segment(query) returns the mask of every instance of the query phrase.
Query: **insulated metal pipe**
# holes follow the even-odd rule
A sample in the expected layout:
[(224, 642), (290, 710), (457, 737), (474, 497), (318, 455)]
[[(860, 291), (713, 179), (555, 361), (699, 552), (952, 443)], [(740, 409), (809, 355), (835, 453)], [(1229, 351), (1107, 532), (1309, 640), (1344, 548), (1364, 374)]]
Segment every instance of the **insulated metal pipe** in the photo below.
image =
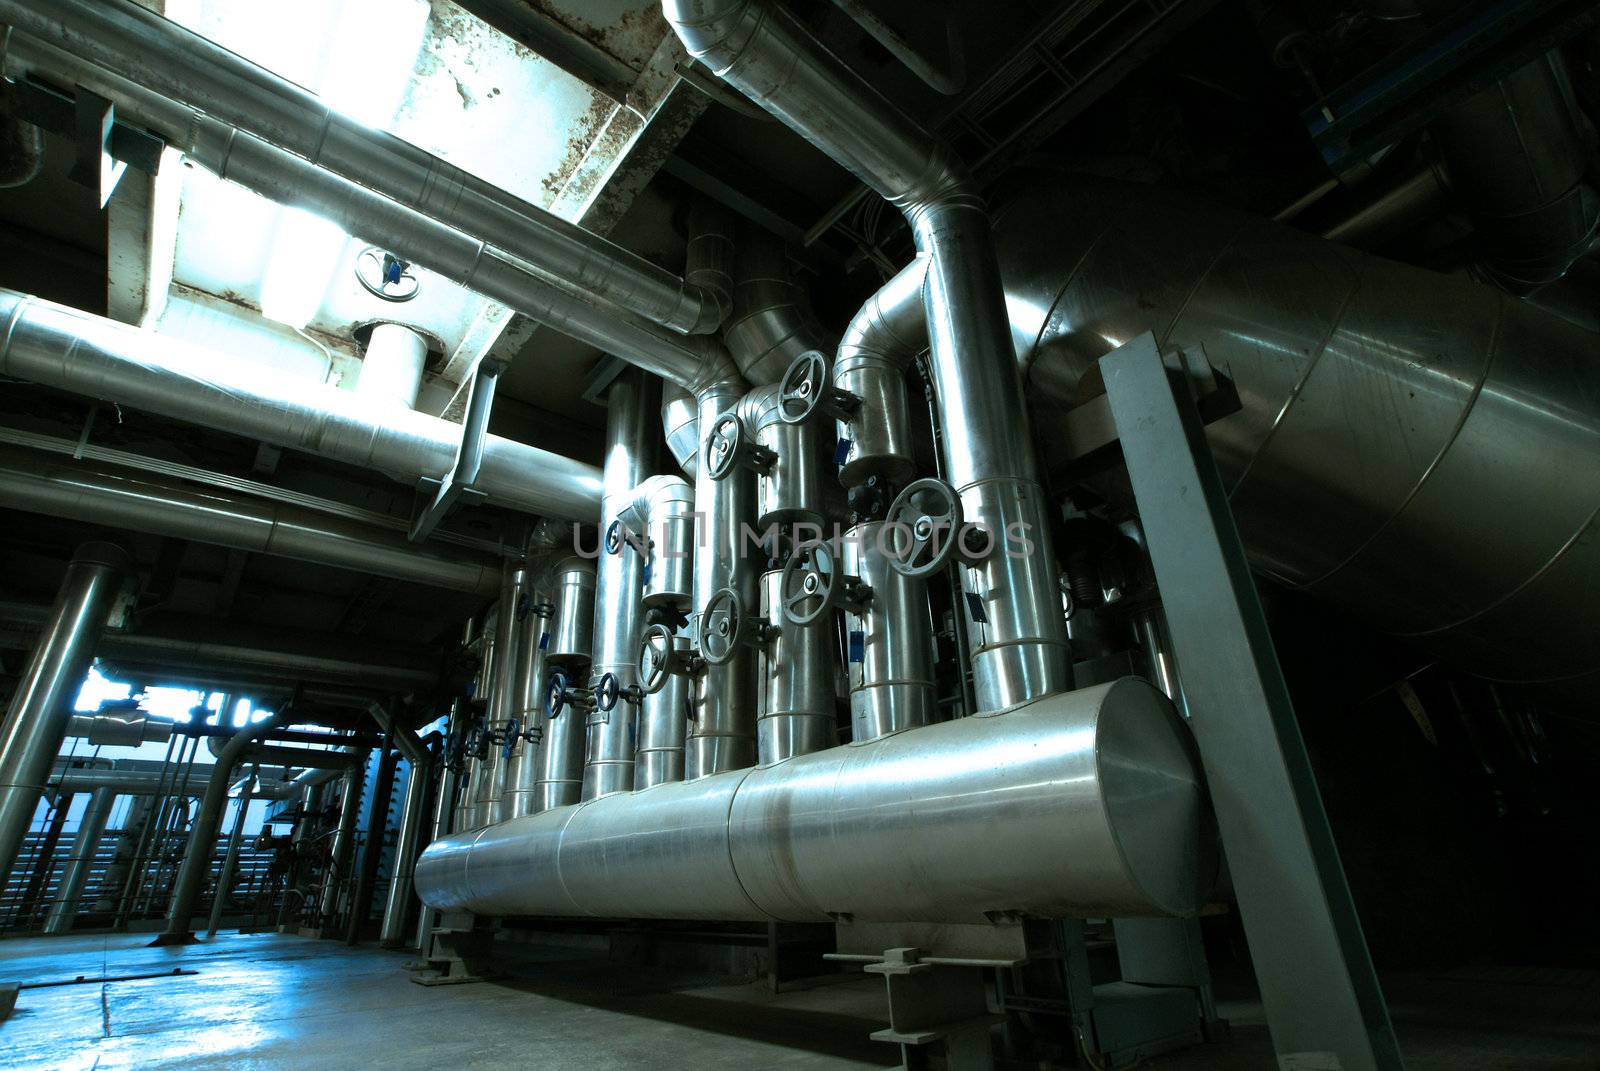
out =
[[(279, 382), (234, 357), (0, 288), (0, 374), (107, 401), (374, 470), (411, 484), (423, 477), (439, 480), (451, 469), (460, 444), (461, 426), (426, 414), (371, 404), (335, 386)], [(492, 502), (545, 515), (588, 519), (597, 507), (601, 474), (591, 465), (488, 434), (478, 484)]]
[(861, 306), (839, 340), (833, 371), (835, 386), (862, 400), (846, 420), (838, 421), (839, 438), (851, 443), (845, 463), (838, 471), (843, 486), (855, 487), (875, 475), (903, 484), (915, 473), (914, 450), (906, 388), (906, 372), (913, 359), (929, 345), (924, 290), (929, 257), (919, 254)]
[(826, 922), (846, 916), (858, 921), (994, 924), (997, 917), (1193, 916), (1203, 905), (1216, 877), (1216, 851), (1204, 794), (1185, 728), (1165, 698), (1143, 681), (1130, 679), (1040, 699), (1008, 711), (953, 720), (756, 768), (600, 799), (436, 841), (424, 854), (415, 873), (420, 896), (432, 907), (495, 916), (525, 915)]
[[(819, 424), (813, 420), (799, 425), (784, 422), (780, 416), (780, 388), (775, 384), (753, 388), (741, 401), (738, 411), (745, 430), (759, 448), (770, 452), (771, 460), (756, 476), (756, 526), (764, 534), (773, 526), (792, 529), (800, 525), (821, 525), (824, 512), (824, 481)], [(802, 533), (790, 530), (782, 533), (794, 540), (805, 539)]]
[(996, 709), (1069, 687), (1070, 671), (1065, 624), (1055, 595), (1057, 574), (1043, 493), (1026, 424), (1020, 383), (1013, 364), (1006, 306), (986, 211), (964, 166), (953, 152), (897, 109), (825, 49), (788, 10), (772, 0), (662, 0), (666, 17), (690, 53), (838, 162), (907, 215), (919, 252), (928, 254), (924, 299), (947, 476), (960, 496), (967, 520), (988, 525), (993, 532), (1025, 532), (1026, 540), (989, 556), (973, 569), (968, 583), (986, 604), (988, 621), (968, 621), (978, 709)]
[(355, 390), (357, 395), (375, 402), (413, 408), (420, 389), (428, 351), (427, 338), (411, 328), (395, 323), (379, 323), (373, 325), (366, 345)]
[(123, 548), (105, 542), (80, 545), (67, 571), (49, 618), (18, 681), (0, 729), (0, 886), (11, 871), (71, 719), (71, 701), (81, 687), (114, 596), (131, 561)]
[(545, 592), (533, 591), (525, 619), (518, 631), (511, 695), (511, 723), (516, 732), (507, 766), (501, 808), (503, 820), (535, 812), (539, 771), (537, 746), (540, 739), (540, 718), (548, 669), (546, 654), (548, 643), (551, 607)]
[(369, 760), (369, 752), (358, 752), (361, 762), (347, 771), (342, 780), (339, 817), (330, 851), (319, 902), (319, 913), (322, 925), (326, 925), (338, 912), (341, 902), (348, 901), (345, 887), (352, 876), (350, 872), (360, 816), (360, 805), (364, 791), (366, 770)]
[(267, 719), (245, 725), (232, 737), (215, 764), (191, 828), (183, 859), (174, 881), (164, 931), (152, 944), (159, 945), (185, 943), (193, 940), (191, 925), (203, 883), (209, 871), (234, 766), (252, 740), (261, 735), (289, 724), (291, 720), (290, 708), (286, 706)]
[[(683, 781), (685, 773), (685, 745), (689, 722), (690, 677), (683, 673), (671, 673), (659, 691), (645, 696), (641, 704), (639, 738), (636, 760), (634, 790), (640, 790), (660, 784)], [(691, 641), (686, 631), (675, 631), (672, 640), (678, 659), (687, 659), (691, 652)]]
[(520, 698), (514, 694), (518, 684), (517, 661), (525, 633), (531, 624), (527, 618), (524, 605), (528, 594), (529, 570), (521, 567), (507, 570), (495, 621), (493, 674), (491, 678), (486, 727), (501, 743), (491, 744), (486, 759), (480, 763), (483, 790), (479, 797), (481, 808), (479, 820), (491, 824), (511, 816), (503, 808), (507, 777), (512, 762), (503, 741), (513, 729)]
[[(616, 379), (609, 392), (604, 466), (605, 487), (600, 518), (603, 545), (597, 567), (593, 656), (588, 684), (600, 701), (589, 715), (582, 798), (587, 799), (633, 788), (638, 708), (628, 693), (637, 683), (638, 638), (640, 629), (644, 556), (623, 534), (622, 512), (631, 505), (634, 490), (652, 469), (655, 437), (654, 417), (659, 400), (654, 383), (635, 370)], [(607, 677), (615, 678), (615, 697), (608, 710), (598, 690)]]
[(253, 773), (246, 777), (238, 799), (237, 809), (225, 856), (214, 887), (211, 908), (207, 928), (208, 936), (215, 936), (220, 928), (221, 920), (232, 886), (242, 843), (244, 827), (257, 782), (257, 776)]
[(396, 723), (392, 715), (380, 704), (374, 704), (371, 711), (379, 726), (392, 735), (399, 752), (408, 764), (408, 772), (396, 837), (393, 862), (380, 931), (380, 943), (387, 948), (402, 945), (406, 917), (414, 895), (412, 876), (425, 825), (430, 781), (434, 764), (432, 753), (415, 732)]
[(73, 925), (81, 896), (97, 855), (99, 846), (117, 798), (117, 792), (109, 787), (97, 787), (90, 796), (89, 802), (80, 820), (67, 863), (43, 927), (44, 934), (59, 934), (69, 932)]
[(768, 633), (761, 652), (762, 699), (756, 724), (758, 762), (764, 766), (836, 745), (834, 651), (836, 636), (832, 614), (825, 614), (809, 625), (797, 625), (784, 619), (783, 570), (770, 570), (761, 577), (763, 619)]
[[(721, 480), (711, 478), (703, 452), (695, 476), (695, 505), (703, 528), (696, 539), (694, 561), (694, 598), (690, 632), (698, 647), (704, 609), (718, 591), (729, 586), (737, 590), (742, 611), (753, 616), (759, 612), (757, 550), (748, 527), (753, 516), (755, 493), (753, 473), (739, 467)], [(690, 696), (691, 726), (685, 753), (685, 778), (693, 779), (748, 766), (756, 761), (755, 730), (758, 661), (754, 648), (742, 647), (724, 665), (705, 664), (692, 680)], [(717, 389), (706, 390), (697, 397), (699, 428), (712, 429), (720, 415), (735, 407), (744, 393), (741, 380), (730, 380)]]
[[(596, 566), (593, 560), (575, 556), (566, 559), (552, 569), (558, 597), (551, 629), (552, 641), (546, 659), (550, 670), (560, 669), (571, 680), (587, 679), (595, 611)], [(575, 804), (581, 799), (586, 739), (584, 726), (575, 710), (569, 707), (552, 718), (544, 701), (539, 701), (539, 740), (536, 750), (537, 778), (533, 812)]]
[(1074, 178), (1048, 169), (1005, 206), (998, 224), (1019, 351), (1048, 457), (1065, 456), (1060, 411), (1081, 398), (1095, 361), (1118, 344), (1152, 330), (1164, 352), (1182, 351), (1228, 373), (1244, 408), (1206, 427), (1207, 438), (1253, 568), (1277, 581), (1330, 601), (1483, 676), (1526, 683), (1556, 682), (1587, 699), (1600, 673), (1600, 543), (1600, 336), (1481, 284), (1375, 258), (1247, 214), (1202, 206), (1168, 193)]
[(619, 513), (619, 518), (633, 538), (635, 551), (645, 554), (642, 606), (646, 609), (659, 607), (688, 608), (693, 598), (692, 573), (696, 523), (693, 487), (680, 476), (655, 475), (646, 479), (633, 489)]
[(842, 573), (860, 580), (869, 594), (863, 602), (846, 605), (847, 675), (849, 684), (853, 742), (860, 743), (935, 721), (936, 709), (932, 627), (926, 580), (903, 575), (888, 563), (889, 534), (882, 520), (852, 527), (844, 536), (841, 558)]
[[(206, 39), (127, 0), (70, 0), (44, 8), (6, 0), (0, 3), (0, 22), (75, 54), (126, 79), (255, 134), (314, 163), (476, 237), (496, 243), (507, 252), (586, 291), (677, 330), (700, 333), (716, 331), (723, 313), (716, 296), (592, 233), (397, 138), (331, 111), (318, 97)], [(161, 130), (169, 142), (185, 147), (181, 127)]]

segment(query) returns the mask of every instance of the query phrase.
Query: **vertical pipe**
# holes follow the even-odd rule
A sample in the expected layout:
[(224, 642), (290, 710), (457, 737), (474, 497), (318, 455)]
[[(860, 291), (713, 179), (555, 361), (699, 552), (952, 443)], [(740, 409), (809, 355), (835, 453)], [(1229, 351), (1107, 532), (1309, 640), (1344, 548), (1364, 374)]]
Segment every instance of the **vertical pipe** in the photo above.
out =
[(53, 762), (65, 738), (71, 715), (71, 702), (82, 684), (122, 573), (132, 564), (124, 549), (109, 543), (88, 543), (79, 547), (68, 569), (48, 621), (13, 694), (11, 705), (0, 727), (0, 887), (10, 873), (41, 796)]
[[(558, 669), (573, 680), (586, 679), (592, 645), (595, 611), (597, 570), (593, 561), (576, 555), (555, 566), (557, 601), (546, 659), (552, 672)], [(538, 704), (539, 741), (535, 752), (537, 775), (534, 812), (579, 803), (583, 782), (585, 731), (578, 714), (570, 708), (552, 718), (542, 697)]]
[[(756, 564), (745, 537), (754, 516), (756, 494), (753, 473), (738, 467), (722, 480), (712, 479), (702, 455), (695, 475), (695, 503), (702, 527), (694, 546), (694, 597), (691, 633), (698, 644), (699, 617), (715, 592), (730, 585), (740, 593), (742, 608), (751, 615), (758, 613)], [(725, 665), (705, 665), (691, 683), (691, 729), (685, 752), (685, 780), (693, 780), (721, 772), (749, 767), (756, 761), (755, 726), (758, 656), (754, 648), (744, 647)], [(721, 414), (737, 405), (745, 392), (738, 380), (713, 386), (697, 394), (698, 425), (702, 433), (702, 445)]]
[[(473, 682), (472, 698), (474, 706), (482, 699), (484, 709), (481, 717), (470, 707), (466, 713), (463, 733), (468, 736), (480, 733), (488, 726), (486, 720), (492, 712), (492, 683), (495, 666), (494, 632), (486, 620), (475, 638), (479, 651), (480, 663), (478, 673)], [(476, 828), (485, 822), (480, 800), (484, 790), (485, 764), (475, 755), (463, 755), (463, 769), (454, 826), (459, 830)]]
[(29, 879), (18, 901), (14, 924), (24, 926), (29, 924), (48, 884), (48, 879), (53, 870), (56, 852), (73, 797), (71, 792), (60, 792), (48, 814), (48, 821), (37, 848), (30, 862)]
[(356, 944), (371, 913), (373, 892), (385, 841), (392, 796), (394, 772), (399, 754), (390, 746), (393, 735), (391, 731), (382, 751), (369, 807), (364, 845), (358, 875), (350, 898), (345, 940), (346, 945)]
[[(259, 775), (254, 769), (241, 792), (224, 860), (215, 885), (207, 930), (209, 936), (214, 937), (220, 928), (221, 918), (230, 893), (241, 849), (245, 823)], [(222, 771), (213, 771), (215, 776)]]
[[(522, 566), (507, 571), (501, 594), (495, 634), (496, 657), (489, 704), (488, 723), (497, 739), (504, 739), (517, 715), (518, 660), (524, 634), (531, 626), (524, 611), (528, 587), (528, 570)], [(487, 807), (480, 817), (482, 824), (494, 824), (511, 816), (503, 804), (511, 762), (505, 746), (497, 744), (491, 747), (486, 764), (485, 795), (481, 796)]]
[[(689, 721), (690, 677), (681, 673), (673, 673), (660, 690), (645, 697), (641, 709), (641, 722), (634, 788), (640, 790), (659, 784), (683, 781), (685, 773), (685, 744)], [(689, 637), (680, 630), (675, 633), (673, 642), (681, 657), (688, 658), (690, 644)]]
[(59, 888), (46, 920), (44, 933), (55, 934), (68, 932), (73, 926), (83, 891), (94, 866), (107, 824), (118, 797), (116, 790), (110, 787), (102, 787), (94, 790), (79, 825)]
[(120, 891), (125, 887), (131, 867), (154, 807), (155, 798), (148, 796), (129, 796), (129, 805), (118, 834), (116, 846), (101, 888), (101, 894), (92, 907), (95, 912), (109, 914), (117, 911), (120, 905)]
[(369, 753), (363, 752), (359, 762), (343, 775), (339, 818), (319, 902), (319, 913), (324, 925), (337, 914), (344, 879), (347, 873), (355, 839)]
[(761, 576), (763, 616), (771, 637), (762, 649), (764, 693), (757, 723), (758, 761), (763, 766), (825, 749), (836, 744), (835, 685), (833, 650), (836, 636), (832, 612), (806, 626), (788, 623), (783, 616), (782, 570), (772, 570)]
[(901, 575), (888, 562), (885, 522), (878, 521), (856, 526), (846, 533), (841, 560), (843, 573), (857, 578), (871, 592), (864, 603), (846, 608), (847, 667), (852, 721), (852, 742), (859, 743), (934, 721), (936, 709), (930, 614), (925, 580)]
[(504, 820), (534, 813), (539, 772), (537, 742), (540, 738), (540, 712), (544, 699), (544, 687), (547, 674), (546, 651), (548, 647), (551, 605), (545, 592), (530, 592), (531, 603), (519, 628), (511, 700), (511, 718), (518, 732), (507, 768), (500, 816)]
[(420, 387), (428, 350), (427, 339), (417, 332), (400, 324), (380, 323), (372, 327), (355, 390), (357, 396), (382, 404), (414, 408)]
[[(615, 525), (620, 533), (620, 514), (631, 502), (633, 489), (649, 474), (656, 436), (655, 417), (659, 403), (658, 382), (634, 370), (619, 376), (609, 391), (606, 451), (604, 459), (601, 524), (602, 544), (597, 569), (594, 648), (588, 685), (595, 690), (607, 675), (614, 676), (622, 693), (636, 684), (637, 652), (642, 593), (643, 556), (627, 539), (606, 540)], [(609, 711), (596, 707), (589, 715), (582, 799), (592, 799), (633, 788), (638, 707), (634, 702), (620, 697)]]
[(408, 754), (409, 771), (403, 799), (391, 878), (380, 933), (380, 944), (386, 947), (398, 947), (401, 943), (407, 912), (413, 899), (412, 882), (415, 861), (424, 832), (432, 755), (424, 750), (420, 755)]

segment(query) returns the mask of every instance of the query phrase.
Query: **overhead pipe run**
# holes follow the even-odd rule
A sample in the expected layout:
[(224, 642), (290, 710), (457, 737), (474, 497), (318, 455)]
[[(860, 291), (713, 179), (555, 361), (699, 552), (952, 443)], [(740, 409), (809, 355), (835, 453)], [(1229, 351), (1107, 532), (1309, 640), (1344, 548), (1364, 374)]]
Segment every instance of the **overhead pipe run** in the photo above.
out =
[(1057, 918), (1197, 914), (1216, 877), (1216, 850), (1200, 779), (1180, 720), (1164, 697), (1142, 681), (1131, 679), (1041, 699), (1011, 710), (931, 725), (762, 767), (606, 797), (442, 839), (429, 846), (415, 870), (418, 893), (429, 907), (493, 916), (556, 916), (818, 922), (861, 921), (995, 924), (1024, 915)]
[(420, 333), (404, 325), (395, 323), (376, 323), (370, 329), (355, 390), (356, 395), (378, 402), (414, 408), (420, 388), (428, 353), (428, 339)]
[[(264, 376), (237, 358), (8, 290), (0, 290), (0, 374), (374, 470), (404, 482), (442, 478), (453, 466), (462, 435), (461, 426), (426, 414), (371, 404), (335, 386), (284, 382)], [(598, 508), (601, 475), (592, 465), (488, 434), (477, 485), (493, 503), (562, 518), (589, 519)]]
[[(358, 182), (404, 206), (496, 246), (551, 276), (679, 332), (714, 333), (725, 310), (716, 296), (582, 228), (513, 195), (402, 140), (331, 111), (318, 97), (204, 38), (127, 0), (70, 0), (48, 6), (2, 0), (0, 21), (165, 96), (259, 137), (345, 179)], [(182, 126), (159, 131), (172, 143), (187, 149)]]
[(906, 215), (919, 251), (929, 256), (924, 295), (934, 382), (947, 472), (967, 521), (984, 524), (993, 532), (1022, 532), (1027, 545), (996, 550), (971, 566), (965, 583), (985, 609), (967, 620), (978, 709), (996, 709), (1069, 687), (1070, 663), (1046, 505), (1025, 422), (1022, 393), (1012, 358), (1007, 312), (987, 216), (967, 170), (954, 154), (848, 69), (775, 0), (663, 0), (664, 15), (692, 55), (856, 175)]
[(146, 474), (121, 471), (0, 447), (0, 495), (12, 508), (101, 525), (266, 554), (415, 583), (484, 595), (497, 589), (500, 559), (455, 548), (410, 543), (403, 535), (286, 504), (253, 499), (213, 489), (199, 489)]

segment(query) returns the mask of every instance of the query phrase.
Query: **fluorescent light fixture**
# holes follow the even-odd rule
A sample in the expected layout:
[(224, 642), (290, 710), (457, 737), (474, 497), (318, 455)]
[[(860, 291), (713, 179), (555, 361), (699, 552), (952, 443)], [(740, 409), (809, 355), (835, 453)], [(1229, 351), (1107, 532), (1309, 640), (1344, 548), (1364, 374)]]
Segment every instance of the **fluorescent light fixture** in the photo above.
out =
[[(381, 127), (391, 122), (404, 99), (426, 31), (430, 8), (427, 0), (345, 0), (326, 39), (341, 43), (327, 56), (315, 89), (331, 108), (368, 126)], [(261, 309), (265, 317), (300, 331), (314, 318), (340, 265), (349, 237), (336, 225), (301, 208), (281, 209), (262, 286)]]

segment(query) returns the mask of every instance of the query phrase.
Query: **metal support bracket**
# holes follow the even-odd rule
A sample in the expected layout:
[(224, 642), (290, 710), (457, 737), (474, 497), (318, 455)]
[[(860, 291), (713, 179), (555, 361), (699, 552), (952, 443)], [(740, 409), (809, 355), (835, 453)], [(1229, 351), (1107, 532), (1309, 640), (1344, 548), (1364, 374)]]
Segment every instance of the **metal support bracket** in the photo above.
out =
[(76, 159), (68, 174), (68, 178), (97, 192), (98, 207), (105, 208), (129, 165), (112, 154), (111, 143), (116, 124), (114, 103), (80, 86), (76, 89), (74, 131)]
[(866, 964), (862, 970), (885, 977), (891, 1026), (873, 1033), (871, 1039), (900, 1045), (903, 1069), (929, 1067), (931, 1052), (942, 1051), (942, 1066), (949, 1071), (986, 1071), (995, 1067), (989, 1030), (1005, 1018), (989, 1011), (986, 982), (980, 969), (921, 962), (919, 948), (887, 949), (879, 962)]
[(1164, 362), (1154, 336), (1146, 334), (1101, 359), (1101, 371), (1167, 617), (1192, 721), (1279, 1064), (1286, 1069), (1336, 1068), (1340, 1071), (1386, 1071), (1403, 1067), (1389, 1016), (1244, 552), (1194, 401)]
[(506, 367), (505, 362), (485, 357), (480, 361), (470, 389), (462, 431), (462, 437), (453, 466), (441, 481), (423, 480), (420, 485), (424, 492), (432, 491), (432, 498), (414, 522), (409, 534), (410, 542), (423, 542), (460, 501), (483, 499), (484, 494), (476, 485), (482, 461), (485, 439), (498, 378)]

